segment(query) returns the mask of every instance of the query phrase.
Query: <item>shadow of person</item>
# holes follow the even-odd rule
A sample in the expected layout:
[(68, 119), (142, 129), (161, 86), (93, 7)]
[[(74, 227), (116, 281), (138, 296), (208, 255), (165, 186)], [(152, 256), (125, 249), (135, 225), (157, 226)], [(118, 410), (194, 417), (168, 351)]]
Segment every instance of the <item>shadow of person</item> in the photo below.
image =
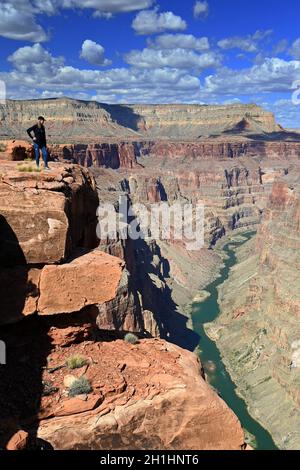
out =
[(38, 291), (37, 284), (34, 280), (39, 270), (26, 264), (26, 258), (13, 229), (5, 217), (0, 214), (0, 339), (5, 346), (5, 363), (0, 365), (0, 449), (5, 449), (13, 436), (20, 430), (31, 431), (31, 441), (34, 445), (36, 441), (36, 427), (32, 425), (39, 411), (43, 390), (42, 373), (47, 361), (47, 356), (51, 347), (47, 333), (47, 328), (36, 315), (32, 315), (24, 320), (26, 313), (34, 313)]

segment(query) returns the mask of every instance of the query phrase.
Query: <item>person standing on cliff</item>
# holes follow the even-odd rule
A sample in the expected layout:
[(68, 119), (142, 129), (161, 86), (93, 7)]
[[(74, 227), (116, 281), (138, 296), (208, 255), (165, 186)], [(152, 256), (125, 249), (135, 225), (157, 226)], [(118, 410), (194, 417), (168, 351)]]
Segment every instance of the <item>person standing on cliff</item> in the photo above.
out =
[[(35, 154), (37, 168), (39, 168), (40, 156), (40, 151), (42, 152), (44, 164), (44, 170), (50, 170), (48, 163), (48, 154), (46, 146), (46, 133), (44, 124), (46, 119), (42, 116), (39, 116), (36, 124), (28, 129), (27, 130), (28, 135), (33, 141), (33, 143)], [(33, 131), (33, 136), (32, 134)]]

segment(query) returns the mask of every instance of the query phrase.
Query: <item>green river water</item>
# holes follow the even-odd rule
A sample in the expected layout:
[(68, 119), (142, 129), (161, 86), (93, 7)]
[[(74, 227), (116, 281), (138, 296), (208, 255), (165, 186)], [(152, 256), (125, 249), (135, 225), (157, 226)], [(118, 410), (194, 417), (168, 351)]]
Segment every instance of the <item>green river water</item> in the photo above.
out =
[[(201, 360), (210, 384), (215, 388), (226, 403), (235, 413), (238, 417), (244, 429), (250, 433), (255, 437), (255, 444), (251, 443), (258, 450), (272, 450), (277, 449), (270, 434), (256, 421), (250, 415), (247, 409), (246, 403), (236, 394), (236, 387), (232, 380), (223, 363), (221, 355), (216, 344), (205, 334), (204, 325), (216, 319), (220, 312), (218, 301), (218, 286), (224, 282), (228, 277), (230, 269), (236, 262), (236, 257), (234, 248), (244, 243), (254, 235), (254, 231), (243, 234), (244, 240), (240, 241), (230, 241), (225, 245), (223, 249), (227, 256), (224, 262), (224, 266), (219, 274), (221, 276), (204, 289), (211, 295), (208, 298), (200, 303), (194, 303), (192, 317), (194, 331), (200, 336), (199, 347)], [(213, 365), (213, 370), (204, 366), (208, 363)]]

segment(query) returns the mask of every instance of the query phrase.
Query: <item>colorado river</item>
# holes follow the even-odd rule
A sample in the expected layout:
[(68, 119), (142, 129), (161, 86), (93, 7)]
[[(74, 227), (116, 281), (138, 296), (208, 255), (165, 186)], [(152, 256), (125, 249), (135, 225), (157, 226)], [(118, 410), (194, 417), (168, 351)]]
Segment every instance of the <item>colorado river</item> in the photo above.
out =
[(209, 383), (216, 389), (227, 404), (235, 413), (239, 419), (244, 429), (251, 433), (255, 438), (255, 448), (258, 450), (272, 450), (277, 449), (270, 434), (256, 421), (250, 415), (247, 409), (246, 403), (236, 394), (236, 387), (225, 367), (222, 361), (221, 355), (216, 345), (206, 334), (204, 328), (205, 324), (213, 321), (220, 313), (218, 302), (218, 286), (224, 282), (228, 277), (230, 268), (236, 263), (236, 257), (234, 247), (242, 244), (253, 236), (253, 232), (249, 232), (243, 235), (246, 240), (237, 242), (229, 241), (223, 249), (227, 256), (224, 262), (225, 266), (222, 269), (218, 278), (205, 289), (210, 295), (208, 298), (200, 303), (193, 304), (193, 312), (192, 317), (194, 330), (200, 337), (199, 345), (201, 360), (208, 378)]

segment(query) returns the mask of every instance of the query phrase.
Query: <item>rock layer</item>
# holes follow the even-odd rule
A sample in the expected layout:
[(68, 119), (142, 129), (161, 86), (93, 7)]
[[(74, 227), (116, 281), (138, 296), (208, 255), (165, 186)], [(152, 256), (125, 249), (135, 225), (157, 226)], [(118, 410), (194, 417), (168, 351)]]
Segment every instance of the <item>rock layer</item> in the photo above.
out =
[(275, 182), (257, 237), (238, 251), (239, 264), (232, 270), (228, 280), (223, 284), (220, 292), (222, 316), (208, 330), (219, 346), (226, 364), (254, 416), (270, 431), (277, 445), (283, 449), (298, 449), (300, 437), (299, 433), (300, 411), (299, 391), (300, 377), (298, 355), (300, 332), (299, 324), (300, 306), (299, 268), (300, 238), (300, 194), (299, 177), (295, 173), (294, 178), (290, 177)]
[[(270, 133), (282, 130), (275, 122), (273, 114), (256, 105), (241, 105), (243, 104), (221, 106), (185, 105), (110, 105), (64, 98), (57, 99), (16, 101), (7, 100), (5, 105), (0, 105), (0, 138), (24, 138), (25, 131), (40, 113), (46, 116), (49, 136), (54, 138), (56, 142), (70, 142), (83, 142), (83, 136), (89, 140), (92, 134), (97, 140), (101, 136), (123, 138), (132, 138), (143, 135), (146, 139), (157, 138), (189, 139), (194, 140), (203, 135), (219, 134), (223, 132), (233, 133), (244, 131), (251, 132), (255, 134), (265, 132)], [(247, 126), (239, 126), (242, 121), (247, 122)]]

